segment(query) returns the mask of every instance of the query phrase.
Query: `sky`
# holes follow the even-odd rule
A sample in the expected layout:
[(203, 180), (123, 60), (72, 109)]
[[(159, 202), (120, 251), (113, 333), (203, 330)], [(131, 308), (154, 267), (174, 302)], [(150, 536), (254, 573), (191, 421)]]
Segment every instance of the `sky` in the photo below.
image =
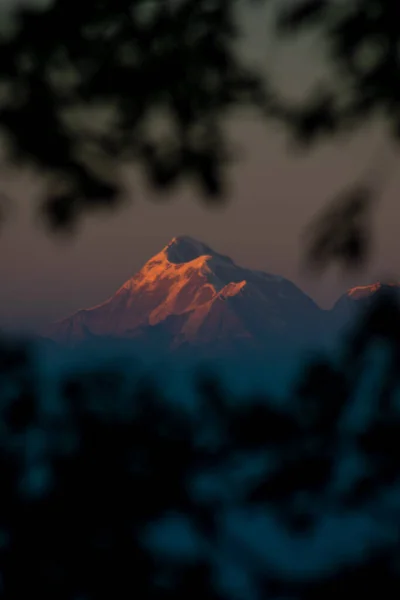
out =
[[(317, 278), (301, 271), (300, 262), (304, 229), (315, 214), (338, 192), (364, 174), (374, 165), (374, 160), (389, 150), (379, 124), (372, 123), (357, 135), (318, 146), (312, 151), (294, 151), (285, 133), (277, 125), (243, 116), (230, 125), (230, 135), (241, 150), (239, 161), (229, 171), (230, 192), (228, 204), (213, 210), (203, 204), (193, 189), (180, 189), (158, 202), (133, 172), (127, 175), (128, 203), (115, 212), (87, 216), (74, 236), (67, 238), (52, 236), (46, 233), (34, 217), (40, 186), (24, 172), (11, 173), (0, 170), (0, 192), (10, 195), (14, 203), (0, 234), (0, 327), (5, 329), (36, 330), (50, 322), (105, 300), (173, 237), (182, 234), (193, 236), (245, 266), (288, 277), (324, 307), (329, 307), (347, 287), (373, 281), (386, 275), (400, 279), (400, 238), (398, 231), (400, 176), (393, 175), (388, 182), (374, 219), (374, 255), (364, 270), (345, 276), (336, 270)], [(259, 9), (255, 12), (247, 11), (243, 16), (249, 35), (242, 46), (249, 58), (273, 70), (283, 89), (289, 94), (305, 94), (313, 80), (324, 74), (323, 67), (316, 59), (321, 53), (314, 38), (277, 47), (268, 36), (268, 16)]]

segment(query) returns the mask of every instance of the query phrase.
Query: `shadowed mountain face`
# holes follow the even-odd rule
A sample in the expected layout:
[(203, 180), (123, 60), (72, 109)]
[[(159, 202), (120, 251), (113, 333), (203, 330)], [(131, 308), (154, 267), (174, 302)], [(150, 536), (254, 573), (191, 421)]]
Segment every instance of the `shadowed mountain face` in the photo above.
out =
[(126, 338), (154, 343), (157, 347), (172, 350), (184, 350), (189, 347), (207, 348), (207, 352), (241, 348), (260, 348), (278, 341), (285, 342), (296, 339), (311, 339), (323, 331), (325, 319), (324, 314), (314, 302), (291, 282), (283, 278), (238, 266), (230, 258), (217, 253), (202, 242), (183, 236), (175, 238), (153, 257), (110, 298), (102, 304), (79, 312), (52, 325), (45, 334), (52, 339), (69, 345), (100, 337)]

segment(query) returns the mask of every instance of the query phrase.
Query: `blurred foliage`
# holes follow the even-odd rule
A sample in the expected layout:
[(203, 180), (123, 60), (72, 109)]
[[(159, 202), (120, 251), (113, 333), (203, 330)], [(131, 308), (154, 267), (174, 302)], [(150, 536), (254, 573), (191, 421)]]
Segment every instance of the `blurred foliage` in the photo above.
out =
[[(365, 125), (377, 117), (386, 122), (391, 138), (397, 142), (399, 138), (400, 108), (398, 84), (400, 73), (400, 9), (398, 3), (391, 0), (296, 0), (282, 4), (283, 8), (276, 21), (278, 35), (290, 37), (310, 29), (319, 31), (321, 43), (325, 48), (332, 76), (330, 82), (321, 87), (303, 103), (286, 110), (289, 116), (288, 123), (299, 139), (307, 143), (315, 142), (323, 135), (332, 136), (349, 132)], [(366, 222), (370, 217), (371, 200), (376, 200), (382, 191), (382, 181), (373, 181), (368, 189), (366, 182), (358, 182), (338, 198), (334, 198), (332, 203), (320, 221), (316, 220), (314, 229), (309, 229), (309, 245), (311, 252), (311, 261), (314, 266), (324, 266), (330, 260), (344, 261), (345, 266), (356, 266), (368, 256), (370, 237)], [(389, 162), (383, 166), (387, 176), (392, 166)], [(356, 201), (358, 217), (356, 225), (354, 209)], [(329, 225), (332, 211), (336, 215)]]
[[(244, 33), (238, 20), (237, 0), (86, 0), (84, 4), (55, 0), (40, 6), (18, 5), (13, 12), (12, 26), (4, 26), (0, 44), (0, 126), (9, 157), (15, 162), (29, 163), (47, 176), (48, 186), (44, 214), (54, 229), (70, 226), (88, 208), (114, 205), (122, 195), (117, 169), (126, 162), (138, 165), (151, 184), (162, 192), (186, 179), (198, 186), (204, 198), (219, 202), (224, 197), (226, 176), (225, 168), (232, 156), (224, 125), (226, 117), (239, 107), (256, 106), (265, 117), (279, 120), (305, 145), (362, 125), (377, 115), (386, 119), (395, 138), (399, 135), (400, 111), (398, 86), (399, 68), (399, 8), (394, 0), (299, 0), (269, 4), (275, 8), (275, 29), (281, 39), (296, 35), (307, 28), (319, 28), (334, 78), (313, 91), (305, 102), (291, 105), (272, 88), (268, 77), (247, 65), (240, 55), (237, 42)], [(365, 258), (367, 235), (353, 222), (342, 226), (351, 209), (344, 208), (343, 219), (336, 219), (340, 244), (325, 243), (327, 228), (308, 230), (314, 259), (322, 243), (324, 260), (345, 260), (347, 265), (356, 265)], [(353, 205), (354, 192), (351, 188), (347, 204)], [(338, 203), (343, 207), (346, 199), (343, 195)], [(249, 9), (255, 0), (247, 0)], [(366, 213), (369, 202), (361, 209)]]
[[(394, 297), (385, 288), (350, 334), (339, 359), (319, 358), (307, 366), (286, 403), (261, 394), (237, 398), (223, 389), (215, 377), (202, 375), (197, 384), (197, 406), (172, 401), (147, 378), (127, 387), (122, 371), (103, 364), (48, 377), (44, 386), (33, 347), (3, 339), (0, 351), (0, 483), (1, 487), (0, 508), (0, 599), (15, 600), (29, 594), (45, 599), (193, 598), (203, 600), (240, 597), (222, 585), (218, 575), (218, 552), (248, 576), (255, 598), (337, 599), (339, 595), (379, 595), (388, 588), (395, 597), (400, 591), (399, 551), (400, 499), (400, 402), (400, 311)], [(348, 527), (362, 515), (372, 521), (358, 544), (343, 535), (336, 556), (326, 568), (293, 572), (275, 567), (293, 540), (304, 545), (303, 553), (324, 520), (339, 518), (337, 527)], [(228, 515), (268, 515), (286, 536), (286, 546), (276, 542), (276, 532), (261, 528), (254, 546), (226, 520)], [(385, 354), (374, 384), (366, 382), (380, 360), (371, 361), (371, 353), (378, 349)], [(184, 525), (193, 539), (192, 547), (178, 546)], [(334, 541), (326, 534), (319, 553), (328, 552)], [(341, 516), (349, 518), (348, 526), (339, 523)], [(347, 546), (360, 548), (350, 555)]]
[(124, 162), (139, 163), (152, 185), (164, 190), (186, 178), (199, 185), (206, 198), (214, 199), (223, 195), (222, 169), (229, 157), (229, 149), (223, 131), (223, 119), (232, 108), (250, 101), (259, 86), (256, 76), (242, 64), (234, 49), (239, 33), (234, 14), (234, 3), (229, 0), (87, 0), (84, 4), (55, 0), (47, 8), (21, 7), (14, 14), (15, 34), (3, 37), (0, 46), (0, 75), (3, 88), (0, 119), (14, 161), (29, 161), (49, 175), (51, 192), (44, 207), (53, 227), (70, 225), (83, 209), (117, 202), (119, 189), (116, 168)]
[(305, 254), (306, 266), (321, 272), (331, 261), (345, 262), (346, 266), (359, 267), (369, 255), (371, 243), (370, 224), (370, 206), (374, 200), (374, 190), (366, 184), (359, 184), (353, 186), (334, 199), (328, 207), (324, 207), (309, 225), (305, 233)]
[[(311, 103), (307, 103), (307, 107), (299, 107), (300, 122), (307, 133), (307, 137), (311, 137), (325, 129), (327, 120), (334, 125), (333, 131), (345, 130), (364, 123), (377, 114), (385, 116), (390, 124), (393, 134), (397, 137), (399, 132), (400, 104), (396, 82), (399, 76), (399, 43), (400, 39), (399, 10), (397, 3), (386, 0), (356, 0), (352, 3), (341, 0), (299, 0), (294, 2), (287, 2), (277, 21), (277, 31), (282, 35), (291, 35), (307, 28), (319, 28), (324, 43), (327, 47), (329, 60), (336, 73), (337, 77), (324, 92), (325, 102), (322, 93), (315, 102), (314, 111)], [(326, 112), (324, 116), (322, 106)]]

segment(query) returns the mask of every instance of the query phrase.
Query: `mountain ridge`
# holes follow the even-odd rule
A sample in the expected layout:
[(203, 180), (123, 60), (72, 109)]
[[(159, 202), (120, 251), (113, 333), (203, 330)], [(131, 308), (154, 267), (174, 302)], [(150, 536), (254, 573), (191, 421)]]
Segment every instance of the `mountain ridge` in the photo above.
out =
[(205, 347), (208, 352), (219, 349), (225, 352), (234, 347), (242, 350), (260, 348), (277, 343), (293, 343), (301, 338), (311, 340), (328, 338), (334, 329), (341, 329), (353, 314), (357, 301), (370, 298), (385, 285), (380, 283), (352, 288), (342, 295), (330, 310), (321, 309), (313, 300), (292, 282), (280, 276), (239, 266), (229, 257), (214, 251), (210, 246), (189, 236), (176, 236), (152, 257), (105, 301), (90, 308), (84, 309), (54, 323), (43, 334), (53, 340), (70, 346), (92, 338), (126, 338), (142, 342), (151, 339), (155, 346), (175, 351), (187, 347)]

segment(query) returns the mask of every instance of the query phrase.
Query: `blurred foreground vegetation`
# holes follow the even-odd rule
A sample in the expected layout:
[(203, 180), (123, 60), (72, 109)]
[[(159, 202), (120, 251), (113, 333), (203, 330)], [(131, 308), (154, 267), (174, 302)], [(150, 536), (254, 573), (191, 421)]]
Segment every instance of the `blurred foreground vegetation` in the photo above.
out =
[(399, 401), (400, 313), (394, 297), (384, 291), (345, 341), (339, 356), (310, 362), (286, 402), (277, 402), (266, 393), (239, 397), (222, 389), (215, 376), (201, 374), (196, 382), (197, 405), (175, 403), (147, 376), (131, 384), (124, 369), (96, 363), (84, 370), (73, 370), (55, 379), (50, 372), (40, 378), (35, 348), (4, 339), (0, 351), (1, 446), (0, 551), (1, 598), (12, 600), (31, 594), (49, 600), (148, 598), (252, 598), (335, 599), (347, 593), (358, 596), (390, 589), (395, 596), (400, 590), (399, 554), (400, 498), (400, 408)]

